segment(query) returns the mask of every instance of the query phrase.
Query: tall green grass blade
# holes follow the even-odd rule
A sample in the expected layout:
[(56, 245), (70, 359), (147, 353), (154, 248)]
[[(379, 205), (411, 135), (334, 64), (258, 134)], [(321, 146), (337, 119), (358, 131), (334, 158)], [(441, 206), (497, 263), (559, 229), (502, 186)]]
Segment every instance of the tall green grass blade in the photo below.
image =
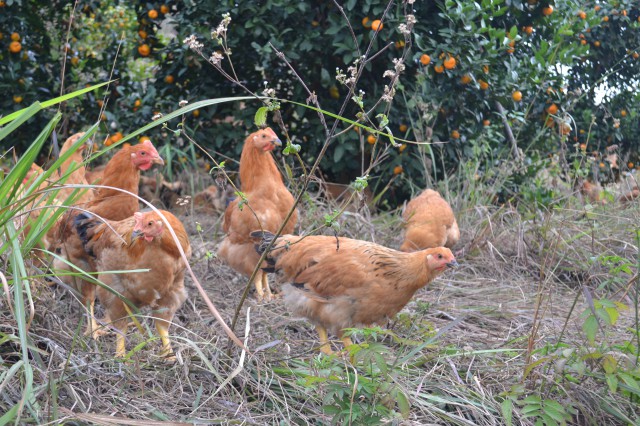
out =
[(29, 360), (28, 349), (28, 337), (27, 332), (25, 302), (23, 295), (23, 291), (30, 285), (28, 280), (24, 279), (27, 275), (23, 257), (22, 256), (16, 230), (11, 221), (5, 227), (8, 238), (12, 243), (11, 260), (11, 269), (13, 276), (14, 298), (14, 305), (15, 319), (17, 323), (22, 355), (24, 377), (22, 399), (18, 405), (18, 409), (16, 415), (17, 422), (25, 405), (29, 405), (35, 400), (35, 396), (33, 392), (33, 370)]
[[(112, 82), (113, 80), (105, 82), (75, 91), (71, 93), (63, 95), (47, 101), (41, 102), (36, 102), (31, 106), (14, 112), (4, 117), (0, 118), (0, 126), (13, 121), (24, 112), (37, 105), (39, 110), (65, 101), (76, 97), (106, 85)], [(2, 138), (0, 136), (0, 141)]]

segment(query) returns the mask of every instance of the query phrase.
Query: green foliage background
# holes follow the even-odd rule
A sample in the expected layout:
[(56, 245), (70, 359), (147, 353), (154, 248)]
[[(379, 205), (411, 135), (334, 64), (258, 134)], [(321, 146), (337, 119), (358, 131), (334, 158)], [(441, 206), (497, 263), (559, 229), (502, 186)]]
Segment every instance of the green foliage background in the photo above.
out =
[[(393, 178), (393, 170), (400, 164), (405, 172), (393, 182), (390, 195), (409, 196), (408, 181), (420, 188), (461, 168), (469, 158), (480, 161), (479, 173), (489, 175), (511, 159), (498, 104), (502, 105), (526, 161), (505, 193), (515, 190), (559, 152), (566, 157), (589, 156), (598, 165), (607, 146), (619, 145), (619, 170), (604, 160), (598, 178), (606, 182), (638, 160), (638, 78), (640, 66), (640, 10), (633, 0), (586, 1), (486, 0), (475, 2), (453, 0), (409, 3), (372, 0), (342, 2), (344, 17), (333, 1), (293, 2), (289, 0), (168, 2), (68, 1), (43, 2), (7, 0), (0, 9), (0, 87), (7, 95), (0, 102), (5, 114), (38, 100), (112, 78), (117, 79), (108, 89), (64, 104), (60, 132), (64, 138), (103, 117), (102, 134), (127, 133), (149, 122), (154, 114), (174, 111), (181, 99), (192, 101), (245, 94), (182, 42), (193, 33), (203, 43), (205, 56), (222, 49), (210, 37), (226, 12), (232, 17), (227, 36), (234, 71), (246, 87), (260, 95), (265, 87), (276, 89), (276, 97), (304, 103), (309, 94), (270, 46), (280, 50), (326, 111), (338, 112), (348, 91), (336, 79), (336, 68), (345, 71), (374, 38), (369, 56), (378, 55), (365, 69), (356, 91), (364, 91), (364, 110), (374, 107), (389, 79), (382, 76), (408, 48), (409, 57), (388, 117), (393, 135), (411, 140), (446, 142), (426, 148), (415, 146), (391, 149), (389, 157), (372, 171), (372, 185), (379, 190)], [(254, 105), (219, 104), (192, 115), (186, 123), (198, 142), (211, 151), (237, 158), (246, 132), (253, 128)], [(322, 173), (331, 181), (349, 182), (361, 175), (372, 148), (366, 141), (367, 135), (349, 131), (338, 138), (321, 164)], [(282, 104), (282, 115), (294, 143), (301, 143), (303, 158), (313, 161), (325, 138), (315, 112), (290, 104)], [(186, 148), (170, 134), (159, 128), (149, 135), (156, 144), (180, 151), (175, 157), (182, 158)], [(417, 21), (409, 38), (398, 29), (409, 12)], [(12, 32), (20, 34), (21, 53), (10, 53), (8, 49)], [(450, 56), (456, 59), (456, 67), (438, 74), (434, 69)], [(17, 144), (26, 148), (34, 128), (21, 128)], [(349, 100), (344, 116), (354, 119), (359, 108)], [(369, 26), (374, 19), (382, 19), (384, 27), (376, 34)], [(523, 93), (522, 102), (514, 102), (510, 95), (516, 90)], [(387, 106), (383, 101), (370, 113), (372, 118)], [(426, 52), (432, 61), (425, 67), (418, 60)], [(552, 103), (559, 111), (550, 119), (546, 111)], [(139, 46), (148, 44), (151, 54), (142, 57)], [(232, 71), (227, 57), (222, 62), (227, 73)], [(549, 5), (554, 11), (547, 17), (542, 11)], [(489, 84), (487, 91), (480, 88), (481, 79)], [(463, 76), (471, 77), (467, 85), (460, 81)]]

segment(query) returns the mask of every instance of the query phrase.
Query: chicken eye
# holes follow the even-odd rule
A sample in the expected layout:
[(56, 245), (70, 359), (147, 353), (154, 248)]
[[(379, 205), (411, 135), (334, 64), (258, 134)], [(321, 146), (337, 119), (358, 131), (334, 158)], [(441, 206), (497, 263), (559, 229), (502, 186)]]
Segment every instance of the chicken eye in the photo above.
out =
[(443, 258), (442, 254), (439, 254), (438, 257), (438, 259), (442, 259)]
[(151, 222), (148, 222), (148, 226), (152, 226), (153, 225), (153, 221), (149, 221)]
[(143, 156), (147, 154), (146, 153), (145, 151), (141, 151), (140, 154), (141, 155)]

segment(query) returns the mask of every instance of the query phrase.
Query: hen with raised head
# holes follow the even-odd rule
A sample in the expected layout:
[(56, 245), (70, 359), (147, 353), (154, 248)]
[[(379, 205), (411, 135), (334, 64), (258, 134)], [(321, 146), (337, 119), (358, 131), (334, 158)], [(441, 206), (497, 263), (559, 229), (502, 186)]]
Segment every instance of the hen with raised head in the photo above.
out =
[[(270, 127), (251, 133), (245, 140), (241, 156), (239, 169), (241, 189), (245, 199), (237, 198), (227, 206), (224, 217), (223, 229), (226, 235), (218, 251), (218, 256), (238, 272), (250, 277), (258, 262), (260, 257), (255, 251), (253, 241), (250, 237), (251, 232), (258, 229), (276, 233), (294, 204), (294, 198), (285, 185), (271, 152), (277, 146), (281, 146), (281, 141)], [(265, 272), (259, 271), (254, 281), (258, 299), (271, 300), (273, 296)], [(295, 210), (284, 228), (283, 233), (292, 233), (297, 221), (297, 214)]]
[(411, 200), (407, 205), (402, 215), (405, 222), (405, 238), (399, 250), (406, 252), (436, 247), (453, 247), (459, 239), (460, 233), (452, 208), (441, 196), (438, 192), (427, 188), (419, 195)]
[[(95, 188), (94, 199), (83, 207), (95, 215), (105, 219), (117, 221), (131, 217), (139, 208), (139, 200), (134, 196), (122, 192), (115, 188), (126, 190), (137, 196), (141, 170), (148, 170), (155, 164), (164, 164), (156, 149), (150, 141), (146, 140), (142, 143), (135, 145), (122, 147), (110, 160), (107, 164), (101, 184), (110, 188)], [(93, 260), (85, 251), (82, 243), (73, 225), (74, 219), (80, 211), (76, 209), (70, 209), (64, 214), (56, 225), (50, 231), (48, 240), (54, 242), (50, 249), (57, 252), (63, 258), (86, 272), (96, 272)], [(98, 337), (96, 321), (94, 317), (95, 285), (85, 280), (71, 276), (60, 274), (59, 279), (81, 291), (83, 305), (88, 306), (88, 322), (85, 334), (90, 334), (94, 337)], [(56, 258), (53, 264), (53, 269), (62, 273), (76, 271), (63, 260)]]
[[(166, 221), (155, 211), (137, 212), (131, 217), (121, 221), (106, 221), (115, 231), (94, 216), (84, 213), (75, 217), (75, 228), (83, 243), (85, 249), (94, 259), (99, 280), (134, 304), (136, 308), (151, 307), (156, 328), (162, 342), (162, 356), (171, 357), (172, 351), (168, 331), (169, 326), (176, 312), (186, 299), (187, 295), (184, 285), (184, 277), (186, 266), (179, 249), (168, 227), (172, 228), (187, 259), (191, 258), (191, 249), (188, 235), (179, 219), (168, 211), (160, 210)], [(99, 287), (97, 291), (98, 297), (114, 326), (119, 332), (116, 336), (116, 356), (121, 357), (126, 354), (125, 339), (128, 321), (127, 310), (123, 301), (112, 291)], [(104, 271), (119, 271), (149, 268), (149, 272), (121, 273), (109, 273)]]
[[(334, 333), (347, 345), (353, 344), (350, 339), (343, 337), (343, 329), (362, 325), (366, 326), (386, 321), (402, 309), (410, 300), (417, 290), (425, 286), (450, 267), (458, 266), (454, 256), (448, 248), (440, 247), (409, 253), (397, 251), (374, 243), (342, 237), (283, 235), (276, 240), (266, 259), (268, 265), (264, 270), (279, 272), (288, 283), (282, 287), (285, 305), (295, 314), (306, 318), (316, 326), (320, 339), (320, 350), (328, 354), (332, 353), (328, 339), (327, 331)], [(257, 253), (263, 253), (275, 236), (267, 232), (258, 231), (251, 234), (261, 242), (255, 246)]]

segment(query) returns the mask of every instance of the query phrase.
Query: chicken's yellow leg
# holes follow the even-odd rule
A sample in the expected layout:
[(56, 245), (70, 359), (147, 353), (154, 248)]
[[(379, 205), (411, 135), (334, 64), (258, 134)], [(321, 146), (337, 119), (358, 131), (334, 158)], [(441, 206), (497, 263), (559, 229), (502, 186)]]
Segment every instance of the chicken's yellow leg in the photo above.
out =
[(262, 274), (263, 276), (265, 272), (259, 271), (254, 278), (254, 285), (256, 290), (257, 296), (258, 301), (262, 301), (264, 298), (264, 291), (262, 285), (263, 285), (262, 278)]
[(268, 279), (268, 275), (264, 272), (262, 272), (262, 276), (261, 278), (263, 291), (266, 293), (265, 300), (269, 301), (274, 299), (274, 295), (273, 295), (269, 285)]
[(125, 331), (120, 333), (116, 333), (116, 347), (115, 356), (118, 358), (122, 358), (124, 357), (126, 353), (125, 342), (124, 332), (126, 332), (126, 328)]
[(352, 340), (348, 337), (342, 337), (341, 339), (345, 347), (346, 348), (352, 345), (354, 345), (353, 344)]
[(321, 326), (317, 325), (316, 327), (316, 331), (317, 331), (319, 335), (320, 345), (320, 351), (328, 355), (330, 355), (334, 353), (331, 348), (330, 345), (327, 332), (325, 328)]
[[(169, 323), (164, 320), (160, 320), (156, 319), (156, 329), (160, 338), (162, 342), (162, 356), (167, 356), (173, 354), (173, 350), (171, 348), (171, 340), (169, 340)], [(167, 357), (170, 358), (176, 358), (174, 357)]]
[(89, 303), (87, 315), (87, 326), (84, 335), (86, 336), (90, 336), (96, 340), (101, 336), (107, 333), (103, 330), (98, 330), (99, 326), (95, 318), (94, 309), (95, 301), (91, 300)]

